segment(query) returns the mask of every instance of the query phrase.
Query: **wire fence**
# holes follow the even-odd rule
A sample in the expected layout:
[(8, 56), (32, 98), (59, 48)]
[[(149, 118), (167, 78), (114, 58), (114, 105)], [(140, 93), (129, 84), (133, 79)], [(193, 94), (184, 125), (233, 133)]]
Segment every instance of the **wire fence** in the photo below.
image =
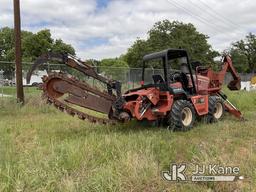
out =
[[(63, 64), (45, 64), (39, 67), (31, 77), (30, 83), (27, 83), (26, 78), (27, 74), (33, 63), (22, 63), (23, 70), (23, 83), (26, 92), (33, 92), (39, 84), (43, 82), (41, 78), (51, 72), (63, 72), (74, 76), (81, 80), (83, 80), (92, 84), (97, 87), (100, 83), (91, 78), (86, 77), (84, 74)], [(135, 88), (140, 86), (140, 82), (142, 78), (142, 69), (140, 68), (111, 67), (106, 67), (94, 66), (94, 70), (99, 74), (108, 78), (120, 81), (122, 84), (122, 91), (125, 91), (129, 89)], [(7, 96), (16, 94), (15, 85), (15, 66), (14, 62), (0, 61), (0, 96)], [(152, 75), (160, 74), (163, 78), (163, 69), (145, 68), (144, 79), (145, 83), (152, 83)], [(254, 74), (240, 74), (241, 80), (244, 81), (250, 81)], [(227, 74), (225, 78), (225, 82), (226, 84), (232, 80), (231, 74)]]

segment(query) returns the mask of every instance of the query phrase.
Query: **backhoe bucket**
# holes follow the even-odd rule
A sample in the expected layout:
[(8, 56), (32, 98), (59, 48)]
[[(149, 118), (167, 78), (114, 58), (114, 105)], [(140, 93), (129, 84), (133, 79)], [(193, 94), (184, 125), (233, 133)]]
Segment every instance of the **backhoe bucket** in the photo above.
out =
[(241, 88), (241, 81), (239, 80), (234, 80), (230, 81), (230, 83), (228, 84), (228, 88), (231, 90), (240, 90)]

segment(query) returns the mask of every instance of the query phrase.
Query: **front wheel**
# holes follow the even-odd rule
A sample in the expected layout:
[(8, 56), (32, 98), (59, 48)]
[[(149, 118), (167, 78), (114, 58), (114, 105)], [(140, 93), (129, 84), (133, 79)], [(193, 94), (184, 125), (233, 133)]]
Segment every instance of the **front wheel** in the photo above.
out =
[(206, 116), (206, 121), (207, 123), (211, 123), (216, 122), (222, 118), (224, 114), (224, 107), (223, 102), (221, 98), (217, 96), (211, 96), (209, 97), (209, 101), (208, 105), (209, 103), (208, 109), (209, 111), (207, 115)]
[(173, 105), (171, 110), (167, 117), (167, 121), (171, 129), (179, 131), (187, 131), (191, 129), (192, 128), (195, 121), (195, 111), (193, 106), (190, 101), (184, 100), (176, 100)]

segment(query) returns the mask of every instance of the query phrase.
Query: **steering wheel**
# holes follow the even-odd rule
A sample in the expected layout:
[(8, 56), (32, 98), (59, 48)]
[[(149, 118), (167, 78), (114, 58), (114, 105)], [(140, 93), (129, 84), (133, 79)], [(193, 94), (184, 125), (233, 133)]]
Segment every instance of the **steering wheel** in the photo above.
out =
[(173, 72), (175, 73), (171, 73), (170, 76), (170, 80), (174, 82), (180, 82), (185, 90), (188, 86), (189, 82), (186, 74), (182, 72)]
[(181, 73), (182, 72), (176, 72), (178, 71), (171, 73), (170, 76), (170, 80), (173, 81), (179, 81)]

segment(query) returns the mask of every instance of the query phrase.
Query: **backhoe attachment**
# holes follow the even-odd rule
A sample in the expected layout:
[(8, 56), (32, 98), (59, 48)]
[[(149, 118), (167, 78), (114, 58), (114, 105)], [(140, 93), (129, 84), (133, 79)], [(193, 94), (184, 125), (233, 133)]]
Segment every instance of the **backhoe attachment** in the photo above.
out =
[(224, 80), (227, 73), (228, 72), (230, 72), (233, 78), (228, 84), (228, 88), (233, 91), (236, 90), (240, 90), (241, 88), (241, 79), (233, 66), (231, 58), (229, 56), (225, 55), (223, 58), (222, 66), (221, 70), (217, 72), (212, 70), (211, 68), (202, 66), (198, 66), (196, 69), (196, 73), (197, 75), (207, 77), (209, 80), (209, 84), (207, 89), (205, 87), (201, 88), (201, 90), (199, 86), (199, 91), (203, 91), (207, 90), (208, 92), (208, 93), (212, 95), (216, 94), (223, 99), (225, 107), (225, 108), (228, 112), (241, 120), (243, 119), (243, 117), (241, 113), (227, 98), (222, 92), (222, 85), (224, 84)]
[(228, 71), (232, 74), (233, 80), (229, 82), (228, 87), (231, 90), (240, 90), (241, 88), (241, 79), (233, 65), (230, 57), (229, 56), (225, 56), (224, 59), (224, 63), (222, 71), (223, 71), (225, 77), (225, 73)]

